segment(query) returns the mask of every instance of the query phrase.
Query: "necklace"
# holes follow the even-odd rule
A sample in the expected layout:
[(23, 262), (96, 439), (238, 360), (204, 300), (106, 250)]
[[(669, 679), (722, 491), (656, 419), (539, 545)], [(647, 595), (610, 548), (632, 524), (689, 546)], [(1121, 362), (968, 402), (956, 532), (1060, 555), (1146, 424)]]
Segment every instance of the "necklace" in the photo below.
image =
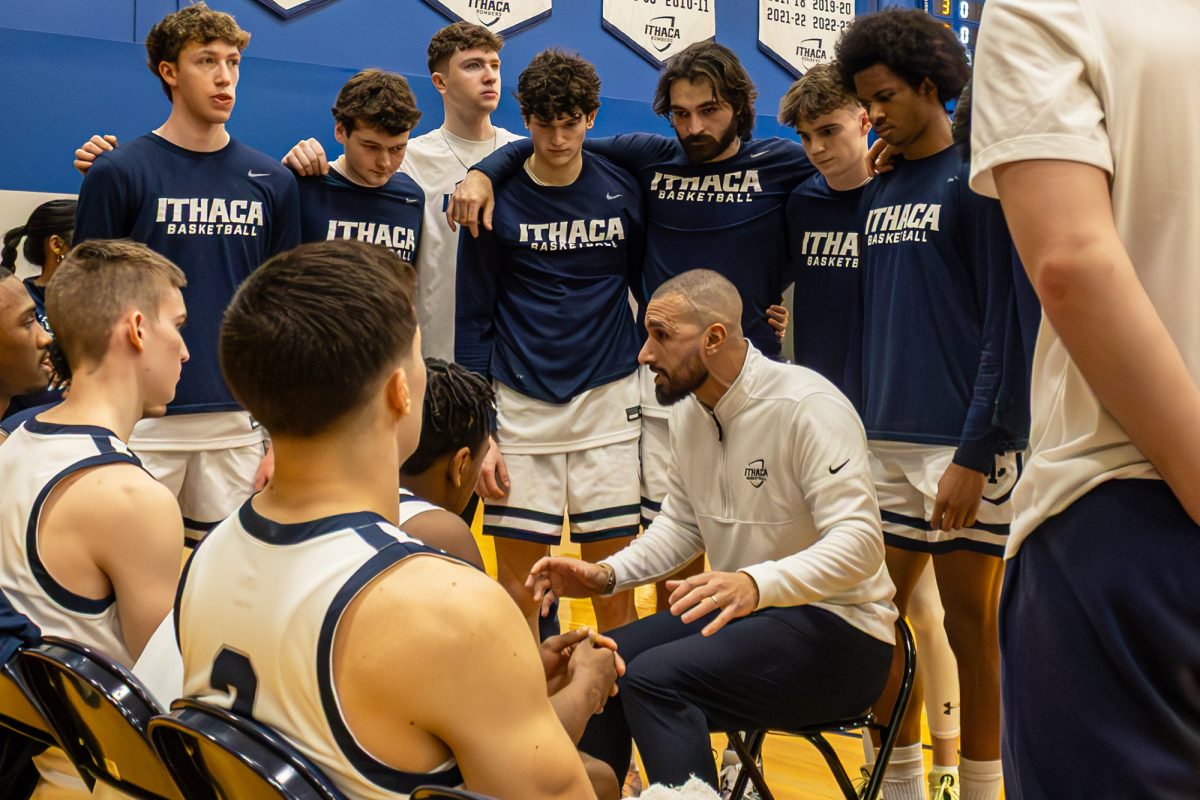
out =
[[(469, 171), (470, 167), (461, 157), (451, 144), (447, 136), (444, 128), (438, 128), (440, 135), (447, 147), (462, 167), (464, 171)], [(490, 152), (495, 152), (498, 139), (498, 129), (493, 126), (493, 140)]]

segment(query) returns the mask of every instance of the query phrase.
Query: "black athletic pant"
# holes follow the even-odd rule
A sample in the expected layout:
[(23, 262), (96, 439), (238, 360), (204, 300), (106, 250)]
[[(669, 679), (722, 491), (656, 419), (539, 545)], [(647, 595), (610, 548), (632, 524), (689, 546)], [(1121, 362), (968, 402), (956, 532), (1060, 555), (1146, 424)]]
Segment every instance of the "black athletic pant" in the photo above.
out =
[(859, 631), (832, 613), (810, 606), (765, 609), (731, 623), (709, 638), (699, 634), (715, 613), (687, 626), (665, 611), (611, 631), (628, 670), (619, 683), (619, 694), (609, 700), (602, 714), (592, 717), (579, 748), (609, 764), (619, 776), (627, 772), (630, 756), (630, 734), (637, 743), (650, 782), (681, 786), (693, 774), (716, 787), (717, 778), (708, 731), (792, 727), (840, 718), (863, 712), (878, 698), (886, 681), (894, 647)]

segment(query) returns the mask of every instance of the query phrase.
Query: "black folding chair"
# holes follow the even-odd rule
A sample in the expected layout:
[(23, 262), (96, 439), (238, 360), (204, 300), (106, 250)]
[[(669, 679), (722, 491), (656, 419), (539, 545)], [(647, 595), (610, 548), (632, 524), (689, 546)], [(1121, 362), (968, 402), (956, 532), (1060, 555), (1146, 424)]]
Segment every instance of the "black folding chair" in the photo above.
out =
[[(896, 744), (902, 719), (912, 694), (916, 665), (916, 649), (912, 633), (906, 621), (901, 617), (897, 622), (897, 645), (901, 650), (903, 671), (899, 691), (886, 724), (881, 724), (870, 709), (863, 716), (789, 729), (773, 729), (769, 731), (804, 738), (813, 744), (825, 759), (846, 800), (875, 800), (879, 797), (886, 768)], [(880, 744), (872, 774), (860, 793), (855, 788), (844, 766), (824, 734), (852, 732), (858, 730), (877, 730), (880, 735)], [(741, 769), (732, 789), (731, 800), (741, 800), (748, 784), (753, 783), (762, 800), (774, 800), (757, 762), (768, 730), (754, 730), (742, 734), (736, 731), (727, 733), (730, 744), (740, 759)]]
[(244, 716), (197, 700), (185, 698), (174, 701), (170, 714), (156, 716), (149, 724), (149, 736), (186, 800), (240, 800), (244, 798), (280, 798), (284, 800), (345, 800), (343, 796), (321, 772), (293, 746), (272, 729)]
[(465, 790), (435, 786), (422, 786), (416, 788), (410, 795), (410, 800), (494, 800), (492, 798)]
[(0, 726), (14, 732), (22, 735), (44, 746), (56, 746), (56, 742), (48, 725), (27, 693), (15, 666), (15, 660), (0, 665)]
[(34, 702), (54, 733), (57, 742), (86, 780), (99, 780), (135, 797), (174, 800), (182, 800), (176, 786), (145, 735), (151, 717), (163, 712), (156, 700), (128, 670), (105, 655), (78, 642), (56, 637), (45, 637), (42, 644), (21, 650), (17, 658), (18, 671)]

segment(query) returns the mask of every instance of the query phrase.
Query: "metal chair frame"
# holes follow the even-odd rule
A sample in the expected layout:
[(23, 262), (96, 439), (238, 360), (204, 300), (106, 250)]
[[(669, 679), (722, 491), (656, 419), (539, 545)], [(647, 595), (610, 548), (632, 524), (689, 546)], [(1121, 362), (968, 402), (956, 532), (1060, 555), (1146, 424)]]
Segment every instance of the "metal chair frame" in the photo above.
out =
[[(104, 654), (79, 642), (59, 637), (47, 636), (40, 645), (25, 648), (18, 653), (17, 669), (27, 690), (53, 732), (55, 739), (88, 783), (98, 780), (138, 798), (180, 800), (179, 793), (163, 794), (174, 789), (172, 780), (158, 757), (146, 735), (149, 719), (163, 712), (158, 702), (131, 672)], [(116, 710), (137, 736), (144, 741), (148, 756), (152, 758), (156, 768), (162, 769), (163, 791), (152, 790), (123, 778), (120, 767), (108, 760), (100, 743), (72, 706), (61, 696), (60, 687), (65, 674), (94, 692), (98, 702), (106, 703)]]
[[(345, 800), (344, 795), (306, 758), (279, 734), (264, 725), (237, 713), (192, 698), (182, 698), (173, 702), (171, 712), (151, 719), (149, 726), (150, 740), (187, 800), (218, 800), (235, 796), (228, 787), (222, 786), (205, 767), (203, 750), (207, 747), (219, 749), (240, 763), (262, 780), (264, 790), (287, 800)], [(266, 797), (271, 795), (255, 792), (255, 797)]]
[[(916, 648), (911, 630), (904, 618), (899, 618), (896, 625), (898, 638), (897, 645), (901, 650), (903, 661), (900, 687), (887, 724), (880, 724), (871, 710), (862, 716), (790, 729), (752, 730), (742, 734), (736, 731), (728, 732), (729, 742), (738, 756), (742, 767), (732, 789), (731, 800), (741, 800), (748, 784), (752, 783), (763, 800), (775, 800), (757, 763), (766, 734), (770, 732), (800, 737), (810, 742), (824, 758), (846, 800), (878, 800), (886, 768), (896, 744), (902, 719), (911, 699), (916, 666)], [(861, 793), (856, 790), (843, 764), (824, 734), (853, 732), (860, 729), (875, 730), (880, 732), (880, 744), (876, 757), (875, 767)]]

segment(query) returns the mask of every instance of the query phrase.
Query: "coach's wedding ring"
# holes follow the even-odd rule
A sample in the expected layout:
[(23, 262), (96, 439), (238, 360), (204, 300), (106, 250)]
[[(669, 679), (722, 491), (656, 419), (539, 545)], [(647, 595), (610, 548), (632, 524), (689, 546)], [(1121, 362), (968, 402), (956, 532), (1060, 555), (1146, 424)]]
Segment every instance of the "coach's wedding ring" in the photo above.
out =
[(719, 609), (721, 607), (716, 594), (713, 594), (708, 597)]

